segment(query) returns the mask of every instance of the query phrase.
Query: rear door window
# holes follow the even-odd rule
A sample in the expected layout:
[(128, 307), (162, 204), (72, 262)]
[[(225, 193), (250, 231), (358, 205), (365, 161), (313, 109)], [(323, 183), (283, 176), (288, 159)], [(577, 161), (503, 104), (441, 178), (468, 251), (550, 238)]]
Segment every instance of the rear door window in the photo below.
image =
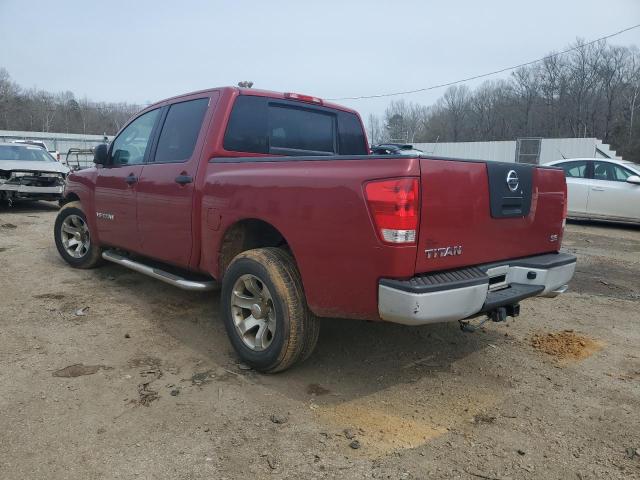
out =
[(236, 100), (228, 124), (223, 143), (225, 149), (229, 151), (260, 153), (269, 153), (277, 155), (326, 155), (339, 154), (346, 155), (367, 154), (367, 146), (361, 124), (356, 115), (321, 107), (307, 106), (303, 103), (252, 96), (241, 95)]
[(587, 178), (588, 162), (586, 161), (577, 161), (571, 162), (563, 163), (559, 165), (564, 171), (567, 178)]
[(209, 102), (208, 97), (194, 100), (172, 104), (169, 108), (158, 142), (154, 162), (159, 163), (185, 162), (192, 156)]
[(355, 114), (346, 112), (339, 112), (338, 117), (339, 151), (341, 155), (368, 155), (368, 146), (361, 122)]
[(268, 153), (267, 122), (267, 104), (266, 99), (262, 97), (246, 96), (240, 96), (236, 98), (228, 123), (223, 143), (225, 150), (231, 151), (257, 153)]

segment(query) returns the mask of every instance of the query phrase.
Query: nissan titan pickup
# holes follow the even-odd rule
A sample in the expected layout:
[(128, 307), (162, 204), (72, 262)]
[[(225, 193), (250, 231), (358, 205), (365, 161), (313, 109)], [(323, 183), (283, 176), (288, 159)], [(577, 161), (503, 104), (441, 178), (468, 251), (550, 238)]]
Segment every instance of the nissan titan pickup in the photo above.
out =
[(95, 148), (95, 167), (71, 173), (67, 179), (63, 203), (53, 229), (59, 255), (74, 268), (93, 268), (107, 260), (187, 290), (220, 290), (222, 316), (230, 341), (243, 362), (262, 372), (278, 372), (310, 356), (318, 340), (319, 316), (384, 321), (413, 326), (486, 317), (499, 321), (518, 314), (521, 300), (535, 296), (552, 297), (564, 292), (575, 271), (576, 257), (560, 251), (567, 211), (567, 189), (562, 169), (517, 163), (440, 158), (417, 152), (411, 155), (371, 154), (360, 116), (355, 111), (306, 95), (226, 87), (196, 92), (161, 101), (136, 114), (109, 144)]

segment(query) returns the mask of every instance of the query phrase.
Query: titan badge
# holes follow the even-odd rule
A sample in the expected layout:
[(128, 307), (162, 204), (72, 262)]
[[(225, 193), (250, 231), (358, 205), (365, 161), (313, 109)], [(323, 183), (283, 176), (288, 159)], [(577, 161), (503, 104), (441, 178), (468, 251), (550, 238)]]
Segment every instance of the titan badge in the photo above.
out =
[(107, 220), (113, 221), (114, 219), (114, 214), (101, 212), (96, 212), (96, 214), (97, 218)]
[(425, 249), (425, 253), (428, 259), (432, 259), (450, 256), (455, 256), (462, 255), (463, 251), (462, 245), (458, 245), (456, 246), (449, 246), (438, 248), (429, 249)]

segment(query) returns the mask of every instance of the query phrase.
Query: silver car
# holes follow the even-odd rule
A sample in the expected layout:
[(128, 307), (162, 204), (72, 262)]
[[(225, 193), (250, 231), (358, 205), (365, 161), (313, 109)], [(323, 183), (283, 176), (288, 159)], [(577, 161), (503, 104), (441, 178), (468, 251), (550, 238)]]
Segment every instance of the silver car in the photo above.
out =
[(560, 167), (565, 171), (568, 193), (568, 217), (573, 218), (580, 218), (621, 222), (640, 223), (640, 165), (632, 162), (598, 158), (575, 158), (551, 162), (546, 165)]
[(62, 196), (66, 178), (70, 169), (56, 161), (45, 149), (35, 145), (11, 143), (0, 143), (0, 201), (4, 200), (11, 205), (16, 200), (59, 200)]

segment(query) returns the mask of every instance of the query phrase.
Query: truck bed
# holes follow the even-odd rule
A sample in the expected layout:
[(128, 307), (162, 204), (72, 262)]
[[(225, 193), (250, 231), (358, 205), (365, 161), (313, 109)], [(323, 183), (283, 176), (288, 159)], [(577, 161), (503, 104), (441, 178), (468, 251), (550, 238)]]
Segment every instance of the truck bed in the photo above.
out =
[[(432, 272), (557, 251), (561, 242), (565, 178), (560, 170), (543, 167), (430, 157), (356, 155), (352, 156), (260, 156), (214, 157), (209, 160), (203, 183), (202, 217), (204, 226), (215, 218), (216, 228), (223, 232), (238, 220), (256, 218), (271, 224), (282, 234), (297, 261), (303, 280), (309, 306), (317, 315), (369, 319), (378, 317), (376, 295), (357, 293), (361, 291), (375, 291), (380, 278), (408, 279), (419, 273)], [(420, 220), (416, 244), (388, 245), (380, 241), (365, 198), (364, 185), (368, 180), (414, 176), (420, 179)], [(531, 173), (530, 207), (525, 216), (493, 218), (491, 210), (488, 164)], [(214, 248), (203, 249), (199, 267), (216, 277), (219, 273), (220, 233), (203, 227), (203, 244)], [(427, 257), (426, 250), (459, 246), (448, 251), (461, 253)]]

